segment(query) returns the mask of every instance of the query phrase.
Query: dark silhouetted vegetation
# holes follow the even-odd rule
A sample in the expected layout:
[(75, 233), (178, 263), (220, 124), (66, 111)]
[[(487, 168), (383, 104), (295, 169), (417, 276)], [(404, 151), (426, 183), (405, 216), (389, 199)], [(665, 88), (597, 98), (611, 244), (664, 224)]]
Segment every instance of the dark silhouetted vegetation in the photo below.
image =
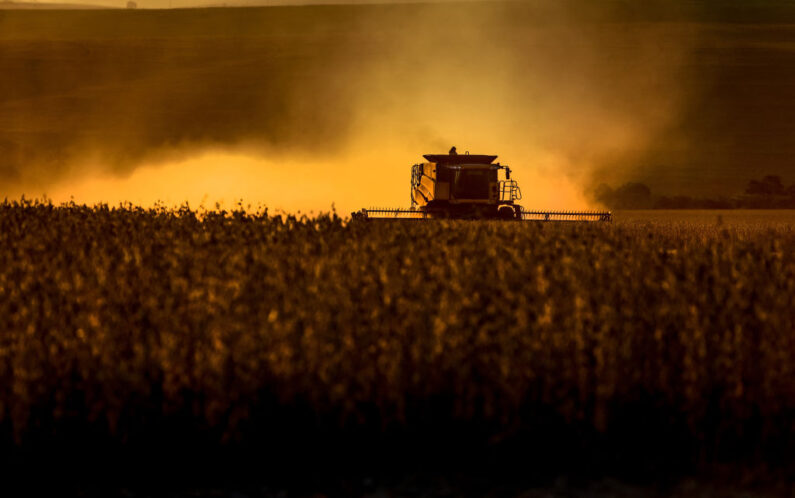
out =
[(621, 466), (631, 472), (641, 468), (684, 468), (717, 462), (786, 463), (792, 459), (795, 407), (795, 233), (787, 221), (775, 226), (657, 223), (568, 225), (498, 222), (356, 223), (325, 215), (312, 218), (233, 212), (68, 206), (62, 207), (25, 202), (0, 204), (0, 443), (5, 454), (37, 459), (59, 454), (68, 463), (79, 450), (104, 460), (115, 454), (138, 455), (137, 464), (173, 458), (182, 463), (209, 454), (223, 460), (242, 451), (248, 460), (331, 467), (351, 461), (433, 464), (494, 461), (525, 468)]
[(647, 209), (653, 207), (653, 202), (651, 189), (644, 184), (635, 182), (629, 182), (615, 189), (603, 184), (598, 187), (595, 192), (596, 200), (604, 204), (612, 209)]
[(697, 198), (681, 195), (668, 196), (664, 195), (653, 195), (651, 188), (644, 184), (633, 182), (627, 183), (615, 189), (603, 184), (597, 187), (594, 192), (594, 199), (612, 209), (771, 209), (795, 209), (795, 184), (788, 187), (784, 185), (780, 176), (768, 175), (760, 180), (750, 180), (743, 194), (730, 197), (704, 198)]

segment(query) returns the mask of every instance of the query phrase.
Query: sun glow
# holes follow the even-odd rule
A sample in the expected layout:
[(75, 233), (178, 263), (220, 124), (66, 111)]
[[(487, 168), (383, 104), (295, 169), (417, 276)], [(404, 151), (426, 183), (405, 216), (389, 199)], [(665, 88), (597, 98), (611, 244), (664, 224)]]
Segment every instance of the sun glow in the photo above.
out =
[[(186, 202), (193, 207), (215, 208), (216, 204), (228, 208), (238, 203), (291, 212), (322, 212), (336, 209), (342, 216), (364, 207), (378, 206), (391, 207), (408, 207), (410, 166), (422, 160), (421, 154), (402, 153), (388, 154), (360, 151), (333, 158), (268, 159), (242, 152), (209, 151), (175, 161), (145, 165), (137, 168), (125, 177), (110, 174), (80, 175), (54, 185), (45, 195), (56, 203), (72, 201), (82, 204), (107, 203), (111, 205), (127, 202), (143, 206), (150, 206), (158, 203), (176, 207)], [(513, 177), (519, 181), (524, 196), (521, 204), (527, 207), (557, 209), (574, 209), (588, 206), (576, 186), (561, 175), (547, 175), (527, 165), (512, 163)]]

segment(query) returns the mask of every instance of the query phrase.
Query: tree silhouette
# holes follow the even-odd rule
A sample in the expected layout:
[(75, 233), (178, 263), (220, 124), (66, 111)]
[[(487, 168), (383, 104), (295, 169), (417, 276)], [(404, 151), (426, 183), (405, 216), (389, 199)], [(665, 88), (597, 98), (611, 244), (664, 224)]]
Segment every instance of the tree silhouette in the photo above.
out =
[(745, 193), (751, 195), (784, 195), (787, 190), (783, 184), (780, 176), (772, 175), (766, 175), (761, 181), (755, 180), (750, 180), (746, 188)]

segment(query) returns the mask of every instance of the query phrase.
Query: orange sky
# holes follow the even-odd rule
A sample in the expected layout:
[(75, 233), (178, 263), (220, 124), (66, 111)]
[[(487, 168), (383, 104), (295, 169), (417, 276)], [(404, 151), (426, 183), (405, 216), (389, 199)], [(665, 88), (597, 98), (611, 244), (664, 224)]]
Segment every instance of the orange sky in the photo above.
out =
[[(114, 205), (127, 201), (146, 206), (159, 202), (175, 206), (187, 201), (193, 207), (213, 208), (217, 202), (228, 209), (242, 199), (244, 204), (291, 212), (330, 211), (333, 205), (341, 216), (364, 207), (408, 207), (410, 168), (413, 163), (424, 161), (418, 153), (393, 154), (386, 162), (378, 152), (357, 151), (335, 159), (299, 158), (291, 160), (269, 160), (239, 152), (207, 151), (180, 160), (141, 166), (125, 177), (106, 173), (83, 174), (51, 186), (45, 194), (56, 203), (71, 201), (90, 204), (104, 202)], [(567, 209), (592, 207), (580, 194), (580, 189), (561, 176), (551, 177), (525, 165), (512, 165), (514, 172), (513, 178), (519, 181), (524, 195), (523, 205), (536, 208)], [(499, 158), (507, 163), (510, 158)]]
[[(533, 17), (514, 19), (516, 12), (503, 5), (482, 9), (453, 8), (355, 11), (270, 9), (192, 12), (113, 14), (129, 38), (88, 41), (96, 26), (77, 26), (67, 42), (37, 50), (53, 78), (60, 75), (67, 83), (10, 100), (0, 118), (12, 145), (19, 143), (19, 159), (3, 195), (47, 196), (55, 202), (165, 204), (213, 207), (218, 201), (296, 211), (328, 211), (333, 204), (342, 215), (364, 207), (408, 207), (410, 167), (428, 153), (444, 153), (455, 144), (460, 152), (499, 155), (498, 161), (511, 166), (524, 194), (521, 204), (530, 209), (579, 209), (595, 207), (584, 199), (584, 190), (593, 186), (592, 171), (609, 167), (611, 176), (599, 180), (614, 184), (619, 177), (610, 165), (647, 147), (677, 114), (681, 100), (677, 74), (688, 37), (678, 38), (680, 29), (627, 26), (620, 28), (576, 21), (532, 24)], [(19, 50), (18, 71), (30, 53), (29, 42), (9, 43)], [(24, 70), (31, 88), (42, 86), (40, 71)], [(208, 23), (216, 38), (206, 39), (202, 23)], [(440, 22), (457, 26), (454, 33), (439, 29)], [(83, 60), (84, 69), (71, 62)]]

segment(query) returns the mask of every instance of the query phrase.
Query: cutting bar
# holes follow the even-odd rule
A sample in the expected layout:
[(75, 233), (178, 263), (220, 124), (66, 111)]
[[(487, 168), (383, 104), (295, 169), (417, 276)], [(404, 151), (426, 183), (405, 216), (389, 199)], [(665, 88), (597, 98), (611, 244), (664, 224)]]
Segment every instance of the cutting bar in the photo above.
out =
[(355, 218), (368, 219), (424, 219), (429, 217), (427, 213), (423, 211), (410, 209), (399, 209), (377, 208), (371, 208), (367, 209), (363, 209), (353, 214)]
[[(612, 221), (612, 213), (608, 211), (553, 211), (521, 210), (521, 218), (512, 218), (527, 221), (565, 221), (569, 222)], [(353, 213), (354, 218), (369, 220), (419, 220), (435, 218), (447, 218), (438, 213), (434, 214), (429, 212), (415, 209), (373, 208), (369, 208)]]
[(522, 210), (522, 220), (533, 221), (597, 221), (612, 222), (612, 213), (609, 211), (548, 211)]

